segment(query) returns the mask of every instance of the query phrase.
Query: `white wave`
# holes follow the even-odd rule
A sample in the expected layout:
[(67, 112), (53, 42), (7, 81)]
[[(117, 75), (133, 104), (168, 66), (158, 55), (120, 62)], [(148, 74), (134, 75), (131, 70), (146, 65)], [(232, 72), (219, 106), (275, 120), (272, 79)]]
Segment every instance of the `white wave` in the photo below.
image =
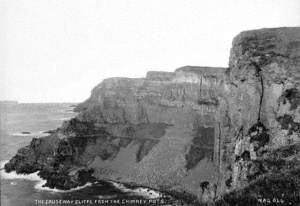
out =
[(113, 186), (121, 190), (122, 192), (129, 193), (129, 195), (136, 195), (146, 197), (144, 198), (154, 199), (162, 197), (162, 194), (160, 192), (147, 188), (143, 187), (139, 187), (132, 189), (125, 186), (124, 184), (111, 181), (109, 181)]
[(10, 135), (15, 136), (20, 136), (29, 137), (34, 136), (41, 137), (49, 135), (48, 133), (44, 133), (44, 131), (40, 131), (36, 132), (25, 133), (19, 132), (13, 133)]
[(4, 169), (5, 164), (9, 162), (9, 160), (4, 160), (0, 162), (0, 168), (1, 170)]
[(12, 182), (9, 183), (12, 185), (17, 185), (17, 183), (12, 181)]
[(151, 199), (159, 198), (163, 195), (159, 192), (151, 189), (140, 187), (133, 190), (134, 194), (135, 193)]
[(18, 132), (10, 134), (13, 136), (33, 136), (33, 134), (32, 133), (26, 134)]
[(125, 186), (124, 184), (116, 182), (111, 181), (107, 181), (109, 182), (115, 187), (119, 189), (123, 192), (131, 192), (132, 190), (126, 187)]
[(1, 178), (4, 179), (12, 180), (15, 179), (20, 179), (34, 181), (41, 181), (41, 179), (37, 174), (39, 173), (37, 172), (29, 174), (18, 174), (14, 171), (8, 173), (3, 169), (1, 169)]
[(62, 121), (69, 120), (73, 117), (61, 117), (63, 118), (59, 118), (56, 120)]
[(1, 172), (0, 170), (1, 178), (4, 179), (12, 180), (15, 179), (21, 179), (33, 181), (40, 181), (41, 179), (37, 174), (39, 173), (37, 172), (29, 174), (18, 174), (14, 171), (10, 172), (9, 173), (4, 170), (4, 165), (10, 161), (6, 160), (3, 160), (5, 161), (1, 161), (0, 166), (1, 164)]
[(70, 192), (83, 189), (84, 188), (92, 185), (92, 183), (86, 183), (85, 185), (76, 187), (69, 190), (62, 190), (54, 188), (54, 189), (47, 187), (42, 186), (45, 185), (47, 181), (44, 179), (43, 179), (38, 175), (39, 171), (29, 174), (18, 174), (14, 171), (10, 172), (9, 173), (4, 170), (4, 165), (9, 161), (7, 160), (3, 161), (1, 161), (1, 179), (14, 180), (19, 179), (33, 181), (37, 182), (37, 183), (34, 187), (35, 189), (40, 190), (55, 192), (59, 192), (64, 193)]
[(79, 186), (75, 188), (73, 188), (69, 190), (62, 190), (54, 188), (45, 187), (42, 185), (45, 185), (47, 181), (43, 179), (40, 180), (42, 181), (40, 181), (36, 184), (34, 188), (38, 190), (48, 191), (53, 192), (66, 193), (74, 191), (80, 190), (87, 187), (92, 185), (92, 183), (89, 183), (89, 182), (82, 186)]

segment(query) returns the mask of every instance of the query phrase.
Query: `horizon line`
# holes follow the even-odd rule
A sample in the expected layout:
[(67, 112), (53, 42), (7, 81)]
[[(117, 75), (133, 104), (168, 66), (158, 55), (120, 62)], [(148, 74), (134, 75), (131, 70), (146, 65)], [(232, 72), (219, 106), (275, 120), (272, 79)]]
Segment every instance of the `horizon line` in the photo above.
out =
[(78, 104), (82, 102), (70, 101), (48, 101), (50, 102), (46, 101), (42, 101), (36, 102), (38, 101), (30, 102), (22, 101), (14, 100), (10, 100), (0, 99), (0, 103), (6, 103), (4, 102), (9, 103), (24, 104), (43, 104), (41, 103), (48, 104)]

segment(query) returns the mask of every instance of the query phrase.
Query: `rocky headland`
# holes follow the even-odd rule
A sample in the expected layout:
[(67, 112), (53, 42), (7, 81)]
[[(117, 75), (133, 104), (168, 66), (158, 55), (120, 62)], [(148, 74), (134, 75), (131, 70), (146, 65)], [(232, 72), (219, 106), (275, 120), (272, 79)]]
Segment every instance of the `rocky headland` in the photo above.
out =
[(68, 189), (83, 185), (87, 182), (106, 179), (146, 186), (176, 195), (191, 196), (201, 202), (208, 202), (218, 205), (255, 205), (265, 201), (278, 201), (284, 205), (296, 204), (300, 197), (300, 56), (300, 28), (273, 28), (242, 32), (233, 39), (228, 68), (186, 66), (171, 72), (149, 71), (145, 78), (112, 78), (106, 79), (94, 88), (89, 99), (75, 107), (78, 116), (66, 122), (47, 137), (33, 139), (30, 145), (20, 149), (17, 153), (5, 166), (6, 172), (15, 171), (19, 173), (31, 173), (39, 171), (39, 175), (47, 180), (46, 186), (61, 189)]

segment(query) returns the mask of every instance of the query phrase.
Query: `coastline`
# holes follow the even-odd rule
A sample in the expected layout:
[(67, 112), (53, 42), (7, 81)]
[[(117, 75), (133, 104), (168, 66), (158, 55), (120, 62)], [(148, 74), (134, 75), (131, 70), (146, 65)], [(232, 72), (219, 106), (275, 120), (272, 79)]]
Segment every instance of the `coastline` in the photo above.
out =
[(47, 182), (48, 181), (42, 178), (38, 175), (39, 171), (33, 173), (27, 174), (18, 174), (14, 171), (8, 172), (5, 171), (4, 166), (9, 160), (4, 160), (6, 161), (1, 161), (0, 166), (1, 164), (0, 172), (1, 170), (1, 178), (3, 179), (10, 180), (14, 180), (19, 179), (37, 182), (34, 187), (35, 189), (40, 190), (54, 192), (65, 193), (72, 192), (78, 190), (80, 190), (93, 185), (94, 184), (101, 184), (101, 182), (109, 183), (110, 184), (124, 193), (126, 193), (130, 196), (135, 196), (133, 195), (139, 196), (150, 199), (154, 199), (161, 198), (165, 196), (162, 192), (146, 187), (139, 185), (132, 184), (119, 182), (111, 180), (102, 180), (96, 181), (93, 183), (87, 182), (85, 185), (76, 187), (68, 190), (63, 190), (55, 188), (52, 188), (44, 186)]
[[(64, 190), (53, 188), (51, 188), (44, 186), (48, 181), (44, 179), (38, 175), (39, 171), (29, 174), (18, 174), (14, 171), (10, 172), (9, 173), (5, 171), (4, 166), (9, 160), (5, 160), (0, 162), (1, 168), (0, 170), (1, 174), (1, 179), (8, 180), (25, 180), (29, 181), (34, 182), (33, 189), (41, 191), (59, 193), (69, 193), (82, 190), (88, 187), (105, 184), (110, 184), (114, 188), (121, 191), (125, 195), (130, 198), (131, 197), (139, 197), (143, 199), (149, 200), (149, 201), (157, 199), (163, 199), (167, 203), (172, 203), (172, 205), (188, 205), (188, 202), (194, 201), (192, 202), (195, 203), (195, 199), (191, 200), (191, 196), (185, 193), (176, 192), (176, 196), (173, 191), (159, 191), (152, 188), (146, 187), (132, 183), (125, 183), (111, 180), (107, 179), (103, 180), (98, 180), (93, 183), (87, 182), (85, 185), (76, 187), (69, 190)], [(112, 199), (117, 197), (117, 195), (95, 195), (99, 199)], [(199, 202), (196, 203), (199, 204)]]
[(82, 189), (92, 185), (92, 183), (87, 182), (85, 185), (73, 188), (69, 190), (61, 190), (56, 188), (52, 188), (45, 186), (44, 186), (47, 182), (48, 181), (44, 179), (39, 176), (38, 174), (40, 171), (28, 174), (18, 174), (14, 171), (8, 172), (5, 171), (4, 166), (9, 160), (5, 160), (0, 162), (1, 167), (0, 169), (1, 179), (10, 180), (19, 180), (17, 179), (32, 181), (37, 183), (34, 185), (34, 189), (40, 190), (53, 192), (66, 193)]

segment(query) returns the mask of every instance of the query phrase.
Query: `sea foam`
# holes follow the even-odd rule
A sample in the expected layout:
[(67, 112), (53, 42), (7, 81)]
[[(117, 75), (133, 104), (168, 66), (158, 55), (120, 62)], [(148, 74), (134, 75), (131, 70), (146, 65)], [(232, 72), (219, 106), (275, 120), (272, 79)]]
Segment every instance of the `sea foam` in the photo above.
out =
[(1, 173), (1, 178), (4, 179), (12, 180), (21, 179), (33, 181), (41, 181), (42, 179), (38, 176), (38, 172), (33, 173), (29, 174), (18, 174), (14, 171), (10, 172), (9, 173), (4, 170), (4, 165), (9, 161), (7, 160), (3, 161), (2, 160), (0, 164), (1, 166), (1, 170), (0, 175)]
[(37, 182), (34, 187), (36, 190), (40, 190), (54, 192), (66, 193), (74, 191), (83, 189), (84, 188), (92, 185), (92, 183), (86, 183), (85, 185), (76, 187), (69, 190), (62, 190), (54, 188), (51, 188), (43, 186), (44, 185), (45, 185), (47, 181), (44, 179), (43, 179), (38, 175), (39, 171), (29, 174), (18, 174), (14, 171), (10, 172), (9, 173), (4, 170), (4, 165), (9, 161), (7, 160), (0, 162), (1, 169), (0, 173), (1, 175), (1, 179), (12, 180), (16, 180), (18, 179), (32, 181)]
[(17, 136), (30, 137), (35, 136), (40, 137), (47, 136), (50, 134), (43, 132), (45, 131), (37, 131), (39, 132), (35, 132), (25, 133), (25, 134), (21, 132), (12, 133), (11, 135), (13, 136)]
[(160, 192), (147, 188), (143, 187), (139, 187), (132, 189), (125, 186), (124, 184), (111, 181), (109, 181), (113, 186), (119, 189), (123, 192), (128, 193), (130, 195), (135, 195), (144, 197), (150, 199), (154, 199), (162, 197), (162, 194)]
[(92, 185), (92, 183), (89, 183), (89, 182), (82, 186), (79, 186), (75, 188), (73, 188), (69, 190), (62, 190), (54, 188), (51, 188), (43, 186), (44, 185), (45, 185), (47, 181), (43, 179), (40, 180), (42, 181), (40, 181), (36, 184), (34, 188), (38, 190), (48, 191), (53, 192), (66, 193), (75, 191), (80, 190), (87, 187)]

